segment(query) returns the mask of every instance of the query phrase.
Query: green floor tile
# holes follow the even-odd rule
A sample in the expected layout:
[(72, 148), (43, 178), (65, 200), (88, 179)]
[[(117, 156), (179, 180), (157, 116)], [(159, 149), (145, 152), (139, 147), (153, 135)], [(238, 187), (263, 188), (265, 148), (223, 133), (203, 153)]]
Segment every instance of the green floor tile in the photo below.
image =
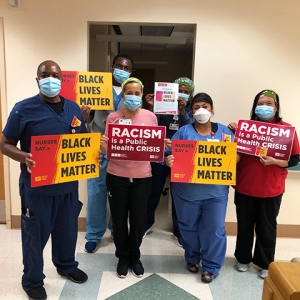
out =
[(164, 300), (168, 299), (177, 300), (194, 300), (199, 299), (163, 278), (156, 274), (153, 274), (148, 277), (133, 285), (110, 297), (105, 300), (128, 300), (126, 299), (135, 300)]

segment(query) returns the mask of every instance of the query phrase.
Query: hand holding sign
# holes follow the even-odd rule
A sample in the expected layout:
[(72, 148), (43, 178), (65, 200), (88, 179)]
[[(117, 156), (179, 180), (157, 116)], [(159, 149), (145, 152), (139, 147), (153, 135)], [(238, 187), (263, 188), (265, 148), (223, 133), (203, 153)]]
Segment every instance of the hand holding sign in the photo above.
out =
[(164, 139), (165, 146), (165, 150), (166, 149), (170, 147), (172, 143), (170, 139)]
[(101, 149), (101, 153), (106, 154), (107, 154), (107, 146), (109, 139), (107, 136), (103, 135), (102, 134), (100, 141)]
[(30, 173), (31, 173), (31, 168), (35, 167), (35, 163), (36, 165), (35, 161), (31, 159), (32, 155), (31, 153), (27, 153), (27, 154), (25, 158), (25, 163), (27, 167), (27, 171)]
[(168, 155), (165, 159), (166, 165), (170, 167), (171, 168), (172, 168), (174, 161), (174, 156), (172, 155)]

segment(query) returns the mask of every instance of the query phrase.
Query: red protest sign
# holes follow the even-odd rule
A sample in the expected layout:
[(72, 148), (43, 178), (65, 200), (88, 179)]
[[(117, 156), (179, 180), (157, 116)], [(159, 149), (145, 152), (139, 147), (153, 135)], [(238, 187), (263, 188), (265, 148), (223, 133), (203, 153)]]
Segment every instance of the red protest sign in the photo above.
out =
[(152, 126), (134, 125), (112, 124), (108, 124), (108, 135), (109, 139), (108, 143), (107, 154), (108, 159), (126, 160), (143, 161), (152, 161), (161, 162), (164, 158), (164, 140), (166, 132), (165, 126)]
[(243, 153), (251, 155), (264, 156), (270, 156), (282, 160), (289, 160), (293, 143), (293, 140), (295, 132), (295, 128), (291, 126), (268, 123), (249, 120), (239, 120), (238, 124), (238, 128), (236, 131), (234, 140), (237, 144), (237, 151)]

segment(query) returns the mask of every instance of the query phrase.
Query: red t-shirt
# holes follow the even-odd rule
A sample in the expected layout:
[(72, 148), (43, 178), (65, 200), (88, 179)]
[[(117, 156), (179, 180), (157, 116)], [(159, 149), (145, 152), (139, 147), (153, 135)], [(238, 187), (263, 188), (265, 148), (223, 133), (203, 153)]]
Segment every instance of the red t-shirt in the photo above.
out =
[[(260, 157), (254, 156), (255, 155), (240, 154), (240, 160), (237, 165), (236, 186), (234, 187), (237, 192), (247, 195), (261, 198), (274, 197), (284, 193), (285, 189), (285, 181), (288, 172), (286, 168), (283, 168), (276, 165), (272, 165), (264, 166), (260, 161)], [(296, 132), (295, 132), (291, 154), (292, 155), (300, 154), (300, 150), (298, 138)], [(275, 124), (292, 126), (291, 125), (282, 121), (280, 121)]]

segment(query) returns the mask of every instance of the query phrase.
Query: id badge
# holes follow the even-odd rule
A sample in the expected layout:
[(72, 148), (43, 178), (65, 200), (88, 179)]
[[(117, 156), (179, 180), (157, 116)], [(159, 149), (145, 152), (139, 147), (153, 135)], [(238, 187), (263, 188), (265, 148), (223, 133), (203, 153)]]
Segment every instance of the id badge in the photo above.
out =
[(178, 130), (179, 128), (179, 124), (174, 123), (170, 123), (169, 126), (169, 130)]
[(119, 119), (119, 124), (127, 125), (131, 125), (131, 119)]

